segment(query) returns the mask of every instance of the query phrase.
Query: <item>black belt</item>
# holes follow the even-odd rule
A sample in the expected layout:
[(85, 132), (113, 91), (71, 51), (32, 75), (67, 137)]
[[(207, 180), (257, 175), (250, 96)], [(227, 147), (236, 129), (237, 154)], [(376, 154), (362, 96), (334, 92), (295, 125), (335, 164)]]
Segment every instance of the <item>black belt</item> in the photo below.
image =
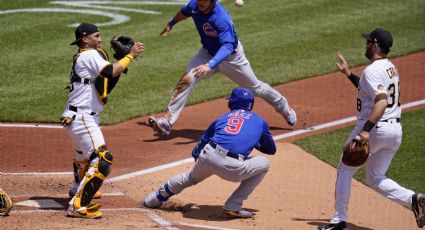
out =
[[(393, 119), (388, 119), (386, 120), (382, 120), (378, 122), (391, 122), (389, 121)], [(396, 118), (396, 122), (399, 123), (400, 123), (401, 119), (402, 118)]]
[[(76, 107), (71, 105), (70, 104), (68, 108), (70, 108), (68, 109), (74, 112), (78, 112), (78, 107)], [(94, 115), (97, 113), (95, 112), (91, 112), (90, 115)]]
[(86, 78), (81, 78), (77, 76), (77, 77), (72, 78), (71, 83), (76, 82), (78, 82), (84, 84), (90, 84), (90, 80)]
[[(229, 151), (230, 152), (227, 152), (226, 156), (239, 160), (240, 158), (240, 156), (242, 156), (244, 160), (246, 157), (244, 156), (239, 154), (233, 153)], [(214, 141), (210, 141), (209, 144), (212, 148), (216, 149), (217, 145)]]

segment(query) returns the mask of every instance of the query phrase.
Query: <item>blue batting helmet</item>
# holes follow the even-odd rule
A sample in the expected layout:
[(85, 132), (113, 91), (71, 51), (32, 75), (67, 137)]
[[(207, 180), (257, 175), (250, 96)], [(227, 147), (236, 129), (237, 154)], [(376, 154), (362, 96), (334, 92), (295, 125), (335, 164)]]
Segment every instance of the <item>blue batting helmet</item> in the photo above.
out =
[(216, 3), (217, 0), (211, 0), (211, 3), (214, 3), (212, 4)]
[(248, 89), (240, 87), (238, 87), (233, 90), (230, 97), (225, 98), (229, 100), (228, 105), (228, 107), (232, 110), (237, 109), (241, 109), (248, 110), (248, 111), (252, 110), (254, 103), (254, 96), (252, 92)]

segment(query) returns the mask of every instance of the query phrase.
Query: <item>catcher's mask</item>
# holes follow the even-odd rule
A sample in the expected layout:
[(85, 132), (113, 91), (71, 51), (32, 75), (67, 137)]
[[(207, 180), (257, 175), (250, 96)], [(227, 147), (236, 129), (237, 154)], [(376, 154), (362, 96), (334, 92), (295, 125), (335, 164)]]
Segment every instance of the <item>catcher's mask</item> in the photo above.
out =
[(228, 100), (228, 106), (231, 110), (238, 109), (243, 109), (249, 111), (251, 111), (253, 107), (254, 103), (254, 96), (252, 92), (248, 89), (240, 87), (236, 88), (232, 91), (231, 96), (226, 98)]

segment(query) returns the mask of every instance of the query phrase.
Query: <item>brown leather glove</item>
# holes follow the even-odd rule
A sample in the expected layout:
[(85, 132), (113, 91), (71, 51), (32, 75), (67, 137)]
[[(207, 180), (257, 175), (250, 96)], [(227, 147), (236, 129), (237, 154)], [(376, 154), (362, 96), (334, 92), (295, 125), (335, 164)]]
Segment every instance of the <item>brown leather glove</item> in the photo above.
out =
[(369, 154), (369, 143), (368, 139), (359, 134), (356, 137), (344, 147), (343, 152), (342, 162), (346, 165), (354, 167), (356, 167), (360, 166), (365, 163), (368, 158)]

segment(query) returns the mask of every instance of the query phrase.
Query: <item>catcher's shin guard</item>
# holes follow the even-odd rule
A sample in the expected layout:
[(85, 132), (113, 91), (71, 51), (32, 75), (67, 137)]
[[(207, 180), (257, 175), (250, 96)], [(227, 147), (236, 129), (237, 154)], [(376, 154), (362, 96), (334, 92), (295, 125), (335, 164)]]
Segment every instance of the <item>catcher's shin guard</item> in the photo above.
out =
[[(90, 165), (90, 161), (88, 160), (77, 161), (74, 158), (73, 165), (74, 182), (73, 182), (69, 191), (69, 197), (72, 198), (76, 194), (78, 189), (78, 185), (80, 184), (84, 177)], [(93, 199), (99, 199), (101, 196), (102, 195), (100, 191), (98, 191), (94, 194)]]
[(96, 193), (102, 185), (105, 178), (110, 172), (111, 167), (113, 158), (112, 154), (110, 153), (105, 145), (99, 147), (96, 152), (97, 156), (92, 161), (98, 162), (96, 164), (92, 164), (83, 179), (81, 189), (77, 193), (74, 199), (73, 203), (74, 209), (79, 209), (79, 208), (88, 206)]

